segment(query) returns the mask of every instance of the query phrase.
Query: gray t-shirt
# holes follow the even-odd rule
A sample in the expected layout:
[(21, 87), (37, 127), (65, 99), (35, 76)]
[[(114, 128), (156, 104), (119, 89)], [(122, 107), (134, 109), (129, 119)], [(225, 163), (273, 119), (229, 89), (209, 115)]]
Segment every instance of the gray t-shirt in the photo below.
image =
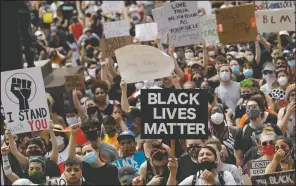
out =
[(221, 167), (220, 171), (227, 171), (231, 173), (236, 183), (236, 185), (241, 185), (243, 184), (242, 177), (240, 171), (237, 166), (230, 164), (228, 164), (222, 163), (222, 167)]
[(103, 161), (108, 161), (106, 162), (110, 163), (119, 159), (119, 157), (118, 153), (116, 149), (113, 145), (103, 142), (102, 141), (99, 148), (100, 154), (100, 156)]

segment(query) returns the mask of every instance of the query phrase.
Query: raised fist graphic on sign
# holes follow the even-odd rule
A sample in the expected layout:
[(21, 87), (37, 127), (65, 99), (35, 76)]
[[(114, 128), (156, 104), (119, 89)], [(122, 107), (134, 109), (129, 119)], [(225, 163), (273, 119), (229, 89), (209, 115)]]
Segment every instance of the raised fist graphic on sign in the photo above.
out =
[(32, 82), (28, 80), (24, 79), (14, 78), (12, 78), (11, 88), (11, 92), (18, 98), (19, 102), (19, 108), (20, 110), (24, 110), (29, 109), (29, 107), (28, 100), (31, 94), (31, 86)]

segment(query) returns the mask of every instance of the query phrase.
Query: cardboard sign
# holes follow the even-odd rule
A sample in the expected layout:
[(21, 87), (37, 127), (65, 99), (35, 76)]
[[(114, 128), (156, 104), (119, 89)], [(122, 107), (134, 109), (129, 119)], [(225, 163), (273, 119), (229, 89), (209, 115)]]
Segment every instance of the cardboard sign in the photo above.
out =
[(65, 87), (66, 91), (70, 91), (76, 89), (74, 88), (79, 89), (85, 89), (85, 79), (84, 75), (78, 74), (74, 74), (76, 75), (66, 76), (65, 77)]
[(151, 80), (170, 76), (174, 69), (174, 60), (169, 56), (164, 53), (160, 50), (154, 47), (142, 45), (129, 45), (116, 50), (115, 52), (121, 76), (125, 81), (127, 83), (133, 83), (146, 80)]
[(256, 12), (258, 10), (275, 9), (279, 9), (294, 8), (295, 11), (296, 6), (296, 2), (293, 0), (277, 1), (264, 0), (262, 1), (255, 1), (255, 8)]
[(268, 165), (271, 162), (267, 160), (263, 160), (261, 161), (251, 161), (247, 162), (247, 165), (248, 173), (250, 176), (251, 177), (257, 175), (259, 175), (264, 174), (265, 170), (265, 169)]
[(295, 173), (295, 168), (294, 170), (283, 172), (278, 172), (270, 174), (265, 174), (251, 177), (252, 185), (295, 185), (295, 178), (296, 180)]
[(216, 19), (216, 15), (214, 14), (210, 14), (212, 15), (205, 15), (199, 18), (200, 19), (201, 33), (202, 36), (205, 41), (209, 43), (213, 43), (214, 44), (219, 42), (218, 33), (217, 34), (217, 29), (216, 24), (217, 26)]
[(44, 130), (48, 129), (50, 119), (46, 97), (44, 84), (41, 70), (40, 66), (35, 68), (30, 68), (15, 70), (11, 71), (1, 72), (1, 99), (4, 111), (4, 116), (6, 120), (8, 129), (14, 134), (37, 131)]
[(220, 42), (224, 44), (232, 44), (242, 42), (246, 42), (255, 41), (257, 36), (257, 30), (255, 22), (255, 14), (254, 9), (255, 5), (253, 4), (248, 4), (244, 5), (232, 7), (229, 7), (221, 9), (216, 10), (217, 29), (219, 37)]
[(152, 13), (154, 21), (157, 23), (158, 33), (160, 34), (161, 38), (161, 42), (164, 43), (165, 43), (165, 39), (166, 35), (165, 37), (166, 32), (168, 32), (168, 28), (166, 19), (164, 19), (164, 14), (163, 7), (159, 8), (157, 8), (152, 10)]
[(277, 32), (285, 30), (286, 31), (295, 31), (295, 9), (289, 8), (285, 8), (287, 9), (283, 9), (263, 10), (257, 11), (255, 12), (256, 16), (256, 21), (258, 32), (262, 33), (263, 32), (268, 32), (266, 33), (273, 32)]
[(195, 1), (184, 1), (182, 2), (175, 2), (167, 3), (163, 6), (164, 10), (164, 19), (166, 20), (168, 28), (169, 38), (170, 44), (174, 45), (175, 47), (182, 46), (183, 46), (200, 43), (201, 39), (202, 39), (198, 22), (198, 15), (197, 2)]
[(140, 97), (141, 101), (141, 111), (144, 125), (141, 128), (141, 138), (146, 139), (161, 139), (164, 135), (171, 139), (205, 139), (209, 136), (208, 125), (208, 109), (207, 90), (199, 89), (188, 90), (182, 89), (177, 89), (173, 91), (162, 89), (142, 89)]
[(136, 38), (140, 40), (141, 41), (153, 41), (155, 40), (158, 33), (157, 24), (158, 23), (148, 23), (144, 24), (137, 24), (135, 28), (136, 32)]
[(128, 21), (126, 20), (121, 20), (123, 21), (107, 22), (103, 24), (105, 38), (119, 37), (122, 36), (127, 36), (131, 35), (129, 33), (130, 25)]
[(121, 13), (125, 6), (124, 1), (103, 1), (102, 7), (103, 13)]
[(108, 57), (112, 57), (116, 55), (115, 54), (114, 51), (124, 46), (132, 44), (132, 37), (130, 36), (123, 36), (121, 37), (117, 37), (105, 39), (102, 39), (100, 42), (100, 48), (103, 53)]
[(146, 160), (146, 158), (143, 151), (139, 151), (131, 156), (124, 158), (118, 160), (111, 163), (114, 165), (119, 169), (127, 166), (131, 167), (137, 172), (139, 172), (139, 169), (142, 163), (144, 163)]

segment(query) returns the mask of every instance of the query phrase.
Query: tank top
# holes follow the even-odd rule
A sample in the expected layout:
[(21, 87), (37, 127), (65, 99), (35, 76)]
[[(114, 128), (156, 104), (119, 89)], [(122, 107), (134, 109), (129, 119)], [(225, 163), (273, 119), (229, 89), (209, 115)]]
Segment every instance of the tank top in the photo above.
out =
[[(146, 180), (146, 184), (148, 184), (152, 179), (155, 175), (154, 175), (152, 167), (150, 163), (150, 159), (147, 159), (147, 169)], [(170, 172), (167, 166), (165, 166), (165, 169), (162, 175), (158, 175), (164, 178), (162, 180), (160, 184), (161, 185), (166, 185)]]
[(81, 23), (80, 22), (76, 24), (72, 24), (71, 23), (70, 28), (72, 31), (75, 39), (78, 41), (83, 32), (83, 27)]

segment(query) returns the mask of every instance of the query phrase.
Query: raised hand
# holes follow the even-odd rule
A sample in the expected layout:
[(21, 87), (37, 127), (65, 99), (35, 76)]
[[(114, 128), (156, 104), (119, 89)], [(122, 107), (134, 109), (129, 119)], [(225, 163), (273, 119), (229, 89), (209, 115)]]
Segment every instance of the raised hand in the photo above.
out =
[(279, 163), (283, 158), (284, 160), (285, 154), (285, 152), (281, 149), (280, 149), (275, 153), (274, 157), (274, 161), (275, 159), (277, 163), (278, 162)]
[(10, 151), (8, 146), (6, 146), (5, 142), (4, 144), (1, 148), (1, 156), (7, 156), (8, 155)]
[(71, 133), (75, 134), (79, 131), (80, 127), (80, 123), (76, 123), (78, 124), (74, 124), (70, 126)]
[(143, 185), (143, 179), (139, 176), (135, 177), (132, 181), (132, 185), (135, 186), (139, 186)]
[(158, 35), (156, 37), (155, 42), (158, 44), (162, 43), (161, 42), (161, 38), (159, 32)]
[(176, 159), (174, 160), (170, 158), (169, 157), (168, 168), (170, 171), (171, 172), (177, 173), (178, 165), (178, 161)]
[(21, 110), (25, 110), (29, 109), (29, 107), (28, 100), (31, 94), (31, 86), (32, 82), (28, 80), (24, 79), (14, 78), (12, 78), (11, 88), (11, 92), (18, 98), (19, 102), (19, 109)]
[(126, 92), (127, 90), (127, 85), (124, 80), (121, 80), (120, 86), (122, 91), (122, 92)]

